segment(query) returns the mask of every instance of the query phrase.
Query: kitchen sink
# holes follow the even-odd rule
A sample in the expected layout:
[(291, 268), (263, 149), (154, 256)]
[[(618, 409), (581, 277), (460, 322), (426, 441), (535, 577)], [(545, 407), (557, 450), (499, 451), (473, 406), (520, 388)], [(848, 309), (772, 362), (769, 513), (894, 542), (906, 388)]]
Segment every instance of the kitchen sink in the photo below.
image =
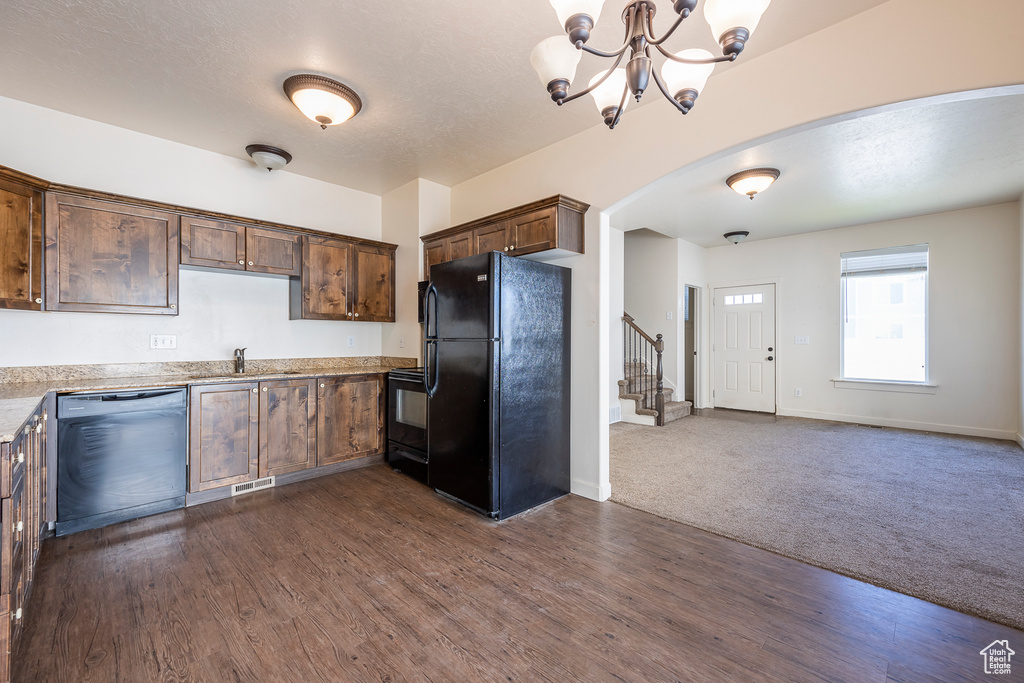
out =
[(241, 380), (252, 379), (259, 376), (296, 375), (310, 374), (309, 372), (297, 371), (283, 371), (281, 372), (269, 372), (263, 373), (259, 372), (249, 373), (235, 373), (219, 375), (194, 375), (189, 377), (189, 379), (199, 381), (224, 380), (222, 381), (233, 380)]

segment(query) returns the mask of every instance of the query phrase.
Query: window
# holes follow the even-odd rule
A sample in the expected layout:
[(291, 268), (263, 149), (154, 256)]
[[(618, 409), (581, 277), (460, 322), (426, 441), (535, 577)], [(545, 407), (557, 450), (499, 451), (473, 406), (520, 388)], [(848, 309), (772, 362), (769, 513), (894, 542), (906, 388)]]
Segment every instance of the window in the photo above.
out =
[(754, 294), (732, 295), (728, 295), (724, 297), (724, 305), (728, 306), (750, 304), (759, 304), (763, 303), (763, 294), (759, 293)]
[(841, 254), (842, 333), (842, 379), (914, 382), (927, 382), (927, 294), (928, 244), (854, 252)]

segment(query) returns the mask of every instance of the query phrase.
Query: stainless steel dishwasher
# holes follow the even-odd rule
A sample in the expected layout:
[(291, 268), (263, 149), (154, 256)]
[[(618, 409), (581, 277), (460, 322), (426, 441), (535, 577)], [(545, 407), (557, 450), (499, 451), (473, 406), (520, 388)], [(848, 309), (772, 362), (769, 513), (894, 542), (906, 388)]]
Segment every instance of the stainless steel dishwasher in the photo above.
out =
[(63, 395), (58, 397), (57, 517), (56, 532), (58, 536), (183, 507), (185, 503), (187, 457), (187, 397), (185, 388), (161, 388), (141, 391)]

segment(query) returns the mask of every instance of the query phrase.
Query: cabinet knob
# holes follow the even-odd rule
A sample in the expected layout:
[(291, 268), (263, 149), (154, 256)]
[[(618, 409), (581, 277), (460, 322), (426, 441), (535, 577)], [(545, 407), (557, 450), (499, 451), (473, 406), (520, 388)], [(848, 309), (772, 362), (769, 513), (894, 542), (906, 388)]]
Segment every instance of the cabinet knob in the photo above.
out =
[(14, 527), (14, 531), (17, 532), (22, 532), (24, 528), (24, 524), (23, 521), (19, 521)]
[(355, 313), (355, 317), (358, 318), (359, 316), (359, 314), (357, 313)]
[(24, 452), (19, 452), (17, 458), (18, 462), (20, 463), (24, 463), (25, 459)]
[(258, 391), (258, 389), (256, 388), (251, 389), (252, 393), (257, 393)]
[(238, 261), (239, 265), (245, 265), (245, 261), (244, 260), (240, 260)]
[(268, 388), (267, 387), (263, 387), (262, 390), (263, 392), (267, 392), (268, 390)]
[(513, 245), (509, 247), (509, 250), (512, 251), (515, 249), (515, 245)]
[(509, 247), (506, 246), (504, 249), (505, 252), (509, 251)]
[(42, 299), (37, 297), (37, 298), (33, 299), (36, 304), (40, 304), (42, 303)]
[(318, 386), (320, 386), (320, 388), (324, 388), (326, 384), (322, 383)]
[(17, 621), (21, 620), (22, 616), (22, 608), (18, 608), (13, 614), (13, 618)]
[(176, 309), (176, 304), (170, 304), (169, 308), (172, 309)]
[(255, 265), (254, 264), (254, 262), (252, 261), (248, 261), (248, 265), (251, 266)]

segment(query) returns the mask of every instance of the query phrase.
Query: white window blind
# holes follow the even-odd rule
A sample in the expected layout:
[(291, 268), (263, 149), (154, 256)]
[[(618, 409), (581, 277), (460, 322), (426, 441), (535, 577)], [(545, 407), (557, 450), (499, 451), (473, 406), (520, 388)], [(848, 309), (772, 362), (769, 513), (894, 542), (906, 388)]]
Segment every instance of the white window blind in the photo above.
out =
[(873, 275), (888, 275), (928, 270), (928, 244), (923, 244), (841, 253), (842, 276), (855, 275), (866, 276)]

